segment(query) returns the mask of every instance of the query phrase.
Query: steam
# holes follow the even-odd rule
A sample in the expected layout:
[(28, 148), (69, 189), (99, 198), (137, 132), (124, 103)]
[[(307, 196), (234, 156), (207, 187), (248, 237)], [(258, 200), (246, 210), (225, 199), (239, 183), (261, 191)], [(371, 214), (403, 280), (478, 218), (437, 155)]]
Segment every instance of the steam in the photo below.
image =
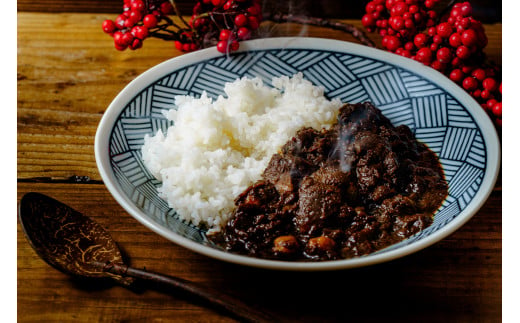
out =
[(329, 158), (338, 159), (340, 169), (346, 173), (351, 171), (356, 152), (354, 145), (354, 134), (358, 132), (363, 126), (363, 121), (368, 117), (367, 110), (358, 108), (348, 114), (348, 118), (342, 118), (340, 113), (338, 120), (338, 137), (335, 146), (332, 150)]
[[(263, 23), (257, 31), (260, 38), (277, 37), (282, 36), (301, 37), (308, 36), (309, 32), (309, 25), (302, 23)], [(283, 13), (290, 15), (312, 16), (307, 7), (306, 6), (306, 1), (296, 0), (285, 1), (273, 0), (271, 1), (262, 1), (262, 12), (268, 15), (278, 13)]]

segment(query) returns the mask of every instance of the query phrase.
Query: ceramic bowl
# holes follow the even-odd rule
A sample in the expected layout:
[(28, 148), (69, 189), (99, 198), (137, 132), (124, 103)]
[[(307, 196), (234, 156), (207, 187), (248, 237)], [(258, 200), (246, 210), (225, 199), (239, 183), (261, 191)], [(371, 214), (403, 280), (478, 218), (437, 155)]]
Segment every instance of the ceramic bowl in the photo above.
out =
[[(110, 192), (126, 211), (149, 229), (182, 246), (210, 257), (243, 265), (282, 270), (325, 270), (358, 267), (379, 263), (407, 255), (433, 244), (454, 232), (473, 216), (485, 202), (494, 186), (499, 169), (500, 146), (495, 128), (483, 110), (469, 95), (443, 75), (412, 60), (383, 51), (348, 42), (311, 38), (265, 38), (241, 43), (240, 50), (230, 55), (223, 55), (214, 48), (205, 49), (168, 60), (146, 71), (125, 87), (113, 101), (104, 114), (96, 134), (95, 145), (96, 160), (102, 179)], [(434, 224), (408, 239), (372, 254), (352, 259), (318, 262), (292, 262), (261, 259), (229, 253), (213, 246), (207, 239), (205, 230), (181, 221), (174, 210), (158, 195), (156, 189), (161, 183), (150, 174), (141, 161), (141, 148), (145, 134), (155, 134), (159, 129), (166, 130), (171, 124), (162, 114), (163, 110), (171, 108), (176, 95), (200, 96), (203, 91), (214, 98), (223, 93), (224, 84), (242, 77), (261, 77), (266, 85), (275, 77), (294, 74), (301, 71), (306, 79), (325, 88), (325, 94), (329, 99), (337, 98), (350, 103), (370, 101), (377, 107), (396, 125), (404, 124), (409, 126), (417, 138), (438, 154), (449, 186), (449, 195), (435, 215)]]

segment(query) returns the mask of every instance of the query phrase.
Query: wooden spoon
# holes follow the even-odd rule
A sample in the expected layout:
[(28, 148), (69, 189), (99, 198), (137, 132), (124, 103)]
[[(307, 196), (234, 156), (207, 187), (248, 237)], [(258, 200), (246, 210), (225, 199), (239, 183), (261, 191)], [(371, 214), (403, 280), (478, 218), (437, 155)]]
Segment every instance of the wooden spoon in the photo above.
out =
[(67, 274), (81, 277), (102, 278), (110, 277), (125, 286), (129, 286), (137, 279), (157, 283), (187, 292), (200, 298), (219, 309), (225, 311), (229, 314), (242, 320), (253, 322), (272, 322), (274, 318), (245, 304), (241, 301), (219, 292), (180, 278), (150, 272), (130, 267), (124, 263), (121, 253), (116, 243), (106, 231), (97, 223), (66, 205), (43, 194), (31, 192), (22, 197), (19, 207), (19, 219), (24, 232), (30, 244), (40, 257), (53, 267)]

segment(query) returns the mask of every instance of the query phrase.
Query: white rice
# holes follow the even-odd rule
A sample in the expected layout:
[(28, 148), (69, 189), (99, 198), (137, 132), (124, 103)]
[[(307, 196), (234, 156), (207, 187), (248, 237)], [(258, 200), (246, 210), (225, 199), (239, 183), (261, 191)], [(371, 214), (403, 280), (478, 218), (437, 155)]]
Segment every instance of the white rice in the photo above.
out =
[(170, 207), (174, 208), (181, 219), (196, 225), (206, 226), (212, 230), (217, 231), (226, 223), (232, 213), (235, 198), (249, 186), (260, 178), (271, 157), (303, 126), (312, 127), (316, 129), (327, 128), (335, 122), (341, 102), (337, 100), (328, 101), (324, 96), (324, 89), (304, 80), (302, 73), (290, 77), (273, 78), (272, 83), (275, 88), (268, 87), (258, 78), (250, 79), (244, 78), (231, 83), (226, 83), (224, 89), (226, 97), (220, 96), (214, 101), (204, 93), (198, 98), (178, 95), (175, 99), (175, 107), (165, 112), (165, 116), (176, 124), (168, 129), (166, 135), (160, 131), (154, 136), (146, 136), (142, 150), (144, 164), (162, 184), (158, 190), (161, 197), (168, 201)]

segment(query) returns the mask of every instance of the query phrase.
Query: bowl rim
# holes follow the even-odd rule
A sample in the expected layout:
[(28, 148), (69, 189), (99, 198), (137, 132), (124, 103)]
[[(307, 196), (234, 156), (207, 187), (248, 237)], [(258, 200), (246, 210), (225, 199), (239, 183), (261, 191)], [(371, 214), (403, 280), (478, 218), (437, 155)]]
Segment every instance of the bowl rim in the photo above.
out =
[(356, 258), (317, 262), (296, 262), (264, 259), (230, 253), (197, 243), (174, 232), (147, 218), (146, 214), (134, 205), (121, 188), (112, 170), (108, 150), (110, 136), (115, 122), (129, 102), (140, 92), (163, 77), (180, 68), (204, 61), (224, 56), (214, 47), (204, 49), (169, 59), (152, 67), (141, 74), (124, 87), (113, 100), (104, 113), (96, 131), (94, 146), (96, 163), (103, 182), (116, 201), (132, 216), (144, 226), (167, 239), (194, 252), (219, 260), (259, 268), (281, 270), (306, 271), (335, 270), (367, 266), (392, 260), (411, 254), (427, 247), (452, 234), (476, 214), (486, 201), (493, 190), (499, 173), (501, 154), (500, 144), (496, 130), (490, 119), (473, 98), (441, 73), (416, 61), (378, 49), (340, 40), (309, 37), (274, 37), (243, 41), (237, 53), (288, 48), (293, 49), (323, 50), (344, 52), (382, 61), (415, 73), (440, 87), (458, 101), (466, 109), (480, 129), (486, 148), (486, 167), (480, 188), (469, 204), (456, 218), (439, 230), (422, 239), (396, 249)]

